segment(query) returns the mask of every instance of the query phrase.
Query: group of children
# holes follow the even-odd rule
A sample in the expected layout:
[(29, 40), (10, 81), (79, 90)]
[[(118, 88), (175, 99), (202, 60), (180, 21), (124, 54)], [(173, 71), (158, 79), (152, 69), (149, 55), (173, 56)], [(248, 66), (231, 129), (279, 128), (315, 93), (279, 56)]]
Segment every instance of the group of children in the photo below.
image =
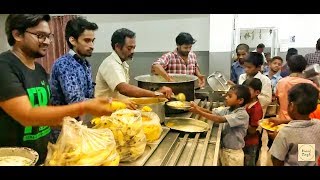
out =
[[(320, 120), (310, 119), (310, 114), (316, 110), (319, 96), (319, 91), (315, 84), (301, 76), (302, 72), (306, 68), (305, 59), (300, 55), (293, 55), (287, 63), (292, 73), (288, 77), (282, 78), (279, 74), (283, 61), (281, 57), (277, 56), (272, 58), (269, 63), (269, 72), (261, 73), (261, 68), (263, 64), (263, 59), (262, 55), (256, 52), (249, 53), (245, 51), (248, 54), (242, 58), (240, 63), (244, 68), (245, 73), (240, 75), (237, 83), (232, 86), (226, 95), (225, 100), (226, 107), (213, 109), (212, 112), (193, 104), (190, 111), (199, 114), (204, 117), (217, 123), (224, 123), (221, 140), (220, 161), (222, 166), (255, 166), (259, 156), (259, 151), (261, 147), (261, 133), (257, 129), (259, 126), (258, 122), (264, 117), (267, 107), (275, 96), (280, 97), (280, 114), (284, 114), (278, 118), (271, 119), (275, 124), (288, 123), (288, 126), (283, 127), (275, 137), (269, 151), (272, 156), (272, 161), (274, 165), (317, 165), (320, 157), (320, 142), (317, 137), (320, 137)], [(299, 159), (299, 148), (301, 144), (313, 144), (315, 148), (311, 152), (315, 158), (308, 161)], [(237, 49), (244, 50), (243, 46)]]

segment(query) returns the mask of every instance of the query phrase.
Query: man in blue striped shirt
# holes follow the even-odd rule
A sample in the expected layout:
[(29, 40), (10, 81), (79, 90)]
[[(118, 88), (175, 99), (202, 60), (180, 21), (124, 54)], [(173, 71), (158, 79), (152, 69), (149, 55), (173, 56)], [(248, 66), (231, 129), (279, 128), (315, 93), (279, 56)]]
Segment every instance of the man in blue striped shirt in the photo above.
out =
[[(94, 48), (94, 44), (95, 36), (94, 31), (98, 29), (98, 27), (95, 23), (89, 22), (85, 19), (81, 17), (76, 17), (78, 18), (68, 21), (66, 26), (65, 33), (65, 37), (68, 45), (70, 49), (69, 52), (59, 58), (54, 62), (49, 82), (52, 94), (51, 101), (51, 105), (63, 105), (70, 104), (83, 101), (94, 97), (94, 83), (92, 77), (91, 65), (89, 63), (85, 58), (91, 56)], [(53, 133), (55, 137), (53, 141), (59, 136), (60, 130), (55, 130)]]

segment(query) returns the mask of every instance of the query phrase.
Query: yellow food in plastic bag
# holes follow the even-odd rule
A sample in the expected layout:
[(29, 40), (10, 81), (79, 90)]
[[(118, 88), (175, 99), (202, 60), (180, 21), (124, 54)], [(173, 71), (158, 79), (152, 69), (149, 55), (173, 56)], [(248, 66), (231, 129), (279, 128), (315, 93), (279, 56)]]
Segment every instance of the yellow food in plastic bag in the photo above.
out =
[(151, 112), (152, 110), (152, 108), (148, 106), (144, 106), (141, 110), (145, 112)]
[[(44, 165), (55, 166), (97, 166), (109, 164), (115, 166), (119, 164), (116, 157), (120, 156), (116, 150), (116, 143), (112, 131), (108, 129), (91, 129), (86, 126), (82, 125), (82, 122), (70, 117), (66, 117), (64, 120), (62, 130), (60, 134), (56, 144), (48, 143), (48, 153)], [(101, 119), (95, 117), (94, 121), (97, 122)]]
[(160, 122), (160, 118), (159, 117), (156, 113), (152, 112), (142, 112), (142, 121), (144, 134), (146, 135), (147, 141), (149, 143), (153, 142), (159, 139), (163, 130), (162, 129)]
[(146, 145), (146, 137), (143, 131), (142, 121), (141, 116), (141, 112), (136, 110), (123, 109), (115, 112), (109, 117), (105, 116), (102, 116), (100, 121), (96, 120), (91, 122), (100, 122), (98, 123), (94, 123), (95, 126), (92, 128), (109, 128), (113, 133), (117, 146), (117, 150), (120, 156), (120, 162), (133, 161), (140, 157), (144, 152)]

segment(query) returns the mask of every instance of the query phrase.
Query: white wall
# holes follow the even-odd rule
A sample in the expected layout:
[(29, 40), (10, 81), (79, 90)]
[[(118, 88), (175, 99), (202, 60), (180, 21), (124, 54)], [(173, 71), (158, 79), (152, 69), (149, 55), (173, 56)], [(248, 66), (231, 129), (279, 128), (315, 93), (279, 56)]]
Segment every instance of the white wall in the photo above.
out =
[(9, 14), (0, 14), (0, 53), (9, 49), (10, 49), (10, 46), (8, 45), (7, 38), (5, 32), (5, 22), (8, 15)]
[(238, 14), (238, 27), (241, 28), (267, 27), (275, 27), (279, 29), (279, 40), (284, 39), (289, 39), (290, 36), (296, 36), (296, 42), (288, 44), (290, 47), (301, 48), (315, 48), (316, 41), (320, 38), (320, 24), (316, 22), (320, 18), (320, 14), (297, 14), (299, 15), (293, 14)]
[(191, 34), (197, 41), (193, 47), (193, 51), (209, 51), (209, 15), (200, 17), (192, 18), (187, 18), (159, 20), (135, 21), (134, 20), (118, 22), (105, 22), (101, 21), (101, 18), (95, 20), (94, 16), (89, 16), (87, 20), (95, 22), (98, 24), (99, 28), (96, 34), (95, 48), (95, 52), (108, 52), (112, 51), (111, 42), (111, 37), (113, 33), (116, 29), (124, 27), (136, 32), (136, 52), (161, 52), (172, 51), (176, 47), (175, 40), (176, 36), (181, 32), (187, 32)]
[[(248, 29), (246, 30), (241, 30), (240, 34), (241, 36), (240, 43), (244, 43), (248, 45), (251, 48), (256, 48), (257, 45), (261, 43), (262, 43), (267, 47), (271, 47), (272, 45), (272, 33), (270, 33), (270, 29), (263, 29), (257, 30), (259, 29)], [(260, 33), (260, 30), (262, 31)]]
[(229, 79), (230, 75), (231, 59), (231, 52), (233, 47), (234, 19), (235, 18), (234, 14), (210, 14), (210, 37), (209, 50), (210, 54), (209, 59), (209, 74), (214, 73), (212, 72), (218, 71), (223, 72), (224, 76)]
[(232, 49), (233, 28), (234, 16), (233, 14), (211, 14), (210, 17), (210, 40), (209, 51), (212, 52), (230, 52)]

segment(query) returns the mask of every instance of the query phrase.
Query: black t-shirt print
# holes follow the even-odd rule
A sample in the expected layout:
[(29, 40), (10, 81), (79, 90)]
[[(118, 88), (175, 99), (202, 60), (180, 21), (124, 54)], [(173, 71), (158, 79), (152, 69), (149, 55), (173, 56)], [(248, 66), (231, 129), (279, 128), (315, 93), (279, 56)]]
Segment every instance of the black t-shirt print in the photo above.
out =
[[(48, 105), (50, 98), (50, 89), (48, 81), (48, 76), (46, 72), (40, 64), (36, 63), (35, 70), (32, 70), (26, 67), (11, 51), (0, 53), (0, 86), (1, 84), (0, 93), (0, 101), (5, 101), (15, 97), (27, 95), (33, 107), (44, 106)], [(40, 157), (38, 163), (43, 163), (45, 159), (47, 152), (48, 136), (51, 130), (48, 126), (33, 127), (31, 126), (23, 126), (9, 115), (0, 107), (0, 146), (22, 146), (29, 147), (37, 151)]]

